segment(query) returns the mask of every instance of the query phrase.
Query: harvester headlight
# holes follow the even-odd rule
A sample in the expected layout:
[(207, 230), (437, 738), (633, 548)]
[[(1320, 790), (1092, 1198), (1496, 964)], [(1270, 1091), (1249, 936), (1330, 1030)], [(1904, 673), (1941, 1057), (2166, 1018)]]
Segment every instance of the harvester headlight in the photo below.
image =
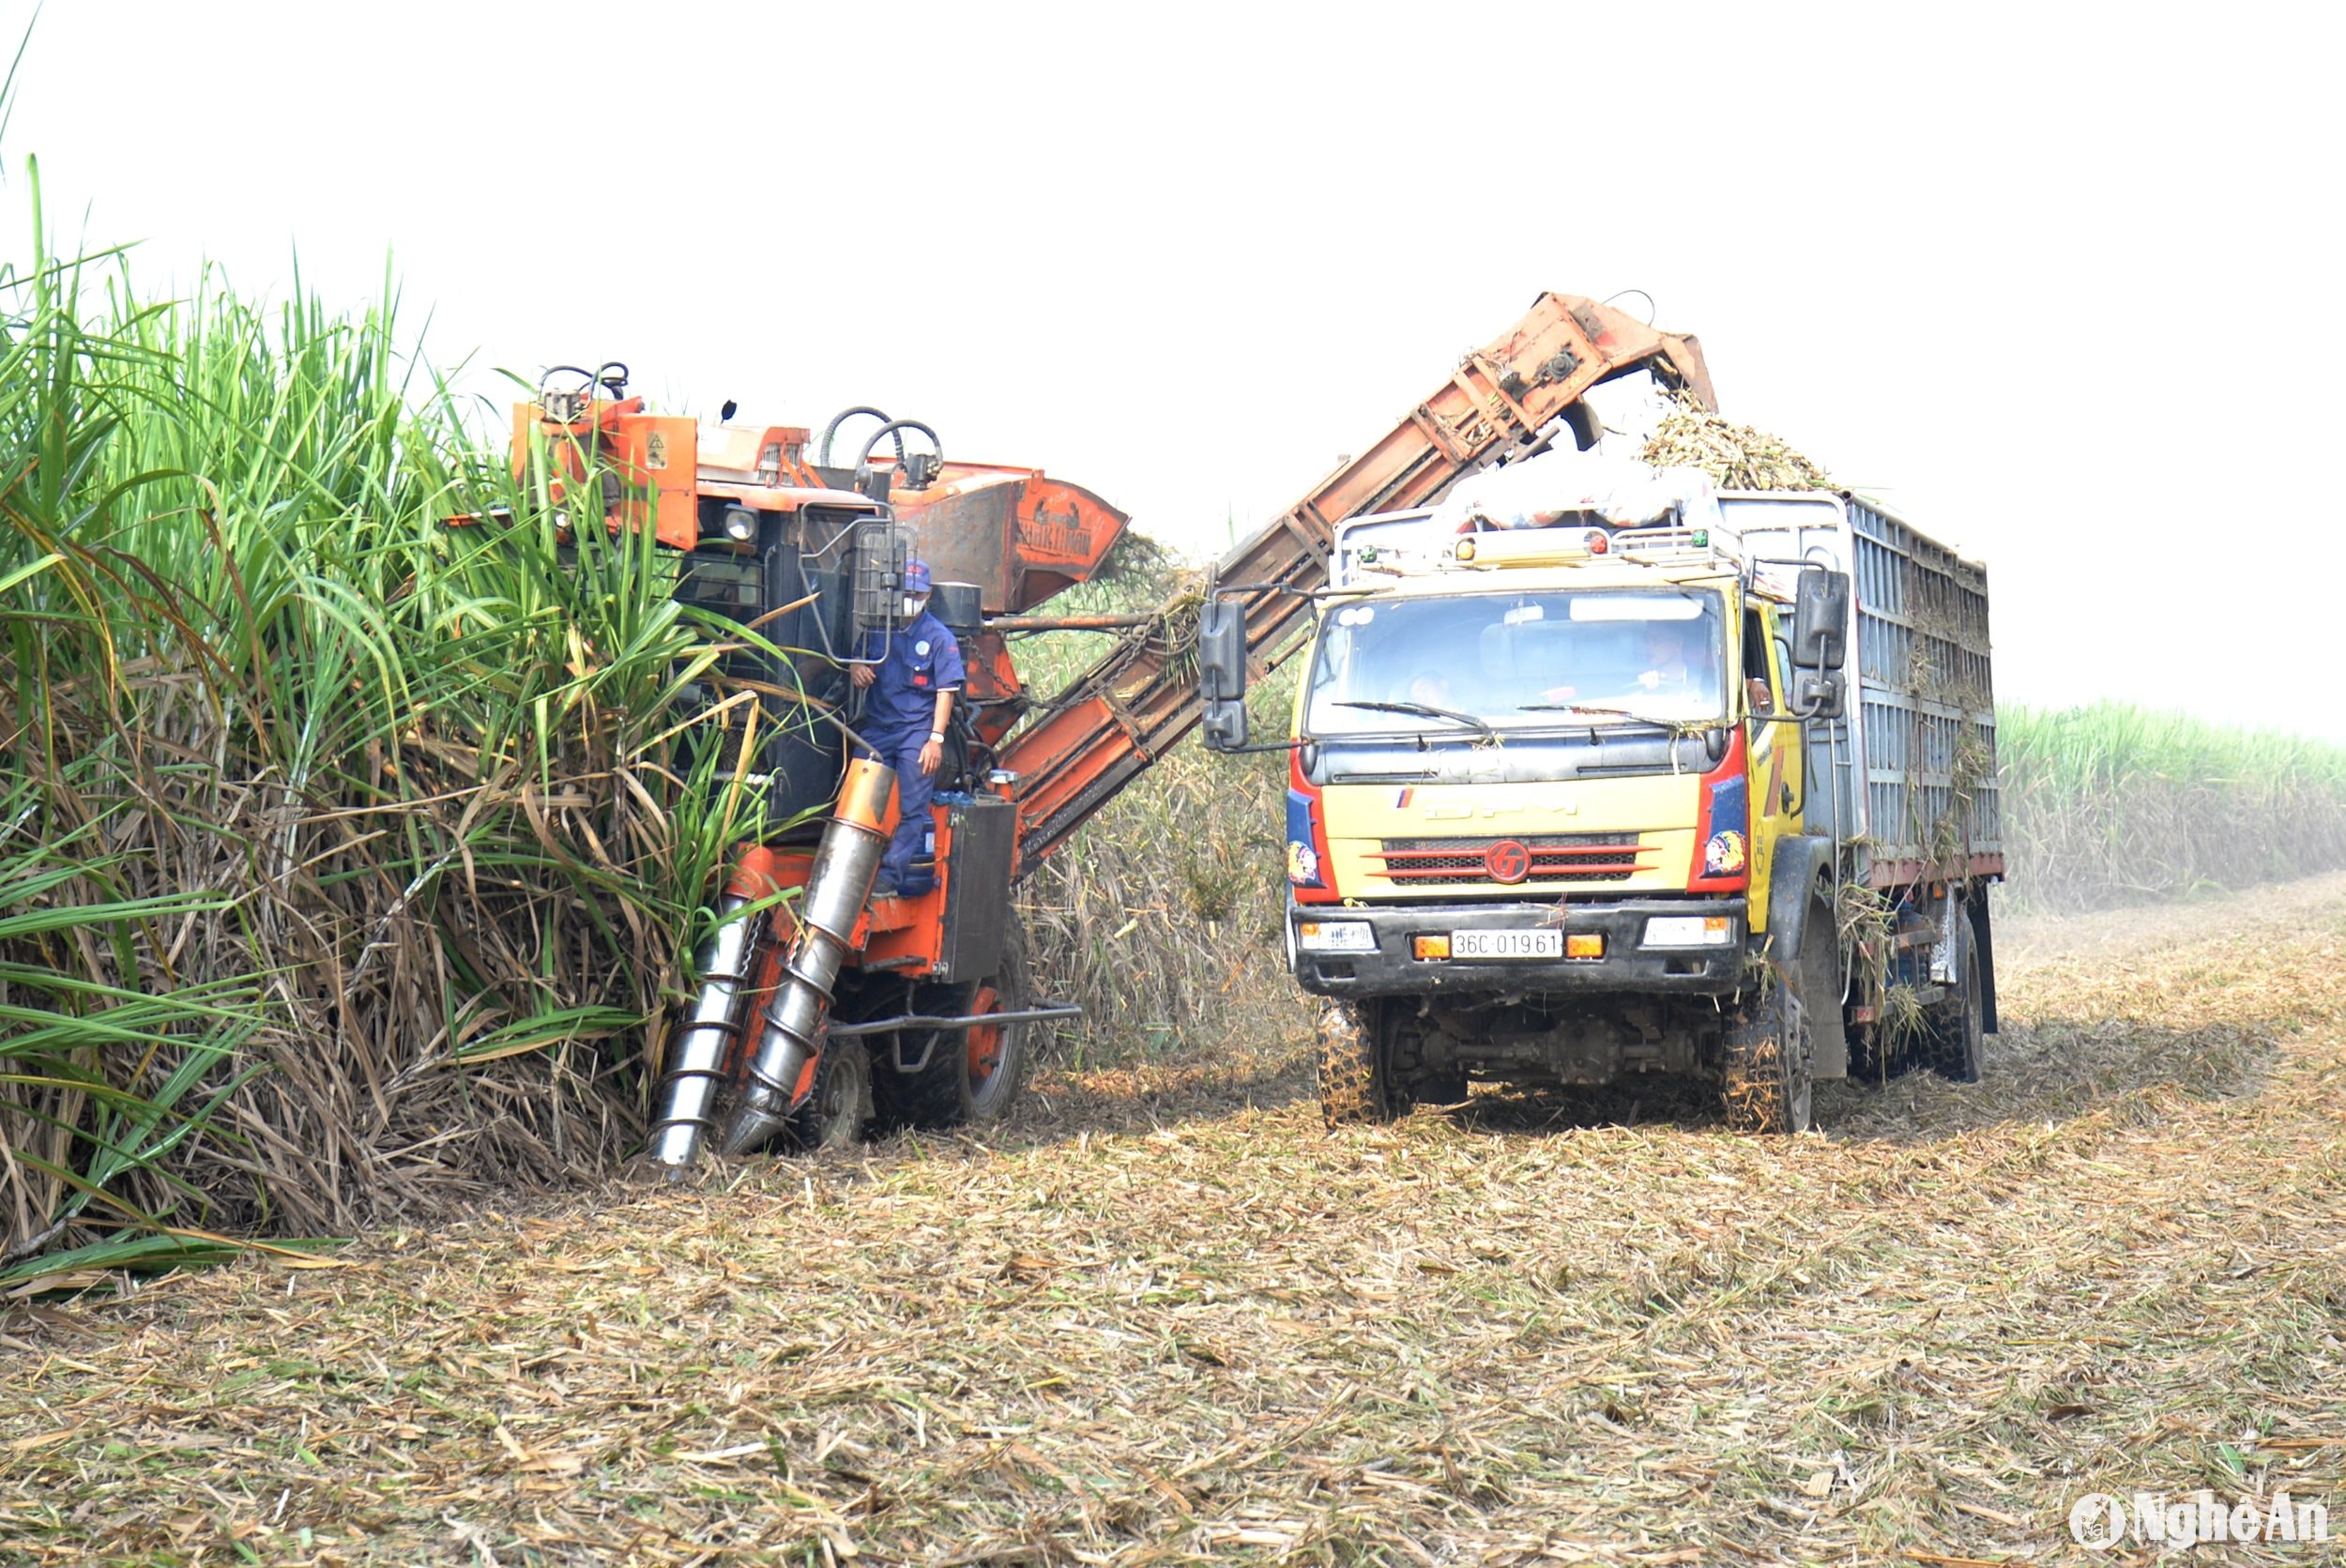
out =
[(723, 526), (725, 536), (736, 542), (746, 543), (754, 540), (757, 529), (756, 514), (749, 509), (737, 506), (728, 506), (724, 510)]

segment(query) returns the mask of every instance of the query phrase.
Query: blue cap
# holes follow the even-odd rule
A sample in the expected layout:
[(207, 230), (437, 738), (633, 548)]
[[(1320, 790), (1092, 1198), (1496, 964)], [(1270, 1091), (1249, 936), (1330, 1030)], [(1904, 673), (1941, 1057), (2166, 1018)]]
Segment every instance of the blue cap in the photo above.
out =
[(929, 593), (932, 589), (930, 571), (926, 562), (915, 559), (909, 562), (904, 572), (903, 586), (906, 593), (918, 594)]

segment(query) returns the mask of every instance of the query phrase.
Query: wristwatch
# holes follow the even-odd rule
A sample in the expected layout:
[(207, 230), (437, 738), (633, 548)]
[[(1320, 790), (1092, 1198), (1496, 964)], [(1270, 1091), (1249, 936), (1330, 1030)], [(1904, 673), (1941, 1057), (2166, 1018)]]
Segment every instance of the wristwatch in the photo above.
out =
[(941, 744), (945, 738), (943, 732), (932, 731), (929, 737), (930, 741)]

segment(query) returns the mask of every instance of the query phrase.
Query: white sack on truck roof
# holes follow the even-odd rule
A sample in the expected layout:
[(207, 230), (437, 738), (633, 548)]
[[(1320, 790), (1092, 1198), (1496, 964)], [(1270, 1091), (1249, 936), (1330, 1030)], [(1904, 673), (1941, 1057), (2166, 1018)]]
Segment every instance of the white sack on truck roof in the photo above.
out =
[(1432, 521), (1444, 533), (1547, 526), (1595, 518), (1613, 527), (1634, 527), (1671, 522), (1700, 528), (1718, 525), (1719, 509), (1712, 480), (1699, 467), (1653, 467), (1636, 460), (1559, 449), (1472, 475), (1460, 482), (1435, 509)]

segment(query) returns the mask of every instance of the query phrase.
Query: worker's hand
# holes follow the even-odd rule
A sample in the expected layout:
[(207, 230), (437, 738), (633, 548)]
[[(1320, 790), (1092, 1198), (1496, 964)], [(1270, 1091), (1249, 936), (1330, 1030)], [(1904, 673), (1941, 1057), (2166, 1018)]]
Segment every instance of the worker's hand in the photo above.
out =
[(923, 776), (934, 776), (941, 766), (942, 747), (941, 742), (932, 739), (924, 743), (919, 754), (919, 767)]
[(874, 667), (868, 664), (858, 663), (849, 665), (849, 679), (856, 688), (866, 688), (873, 684), (876, 677)]

